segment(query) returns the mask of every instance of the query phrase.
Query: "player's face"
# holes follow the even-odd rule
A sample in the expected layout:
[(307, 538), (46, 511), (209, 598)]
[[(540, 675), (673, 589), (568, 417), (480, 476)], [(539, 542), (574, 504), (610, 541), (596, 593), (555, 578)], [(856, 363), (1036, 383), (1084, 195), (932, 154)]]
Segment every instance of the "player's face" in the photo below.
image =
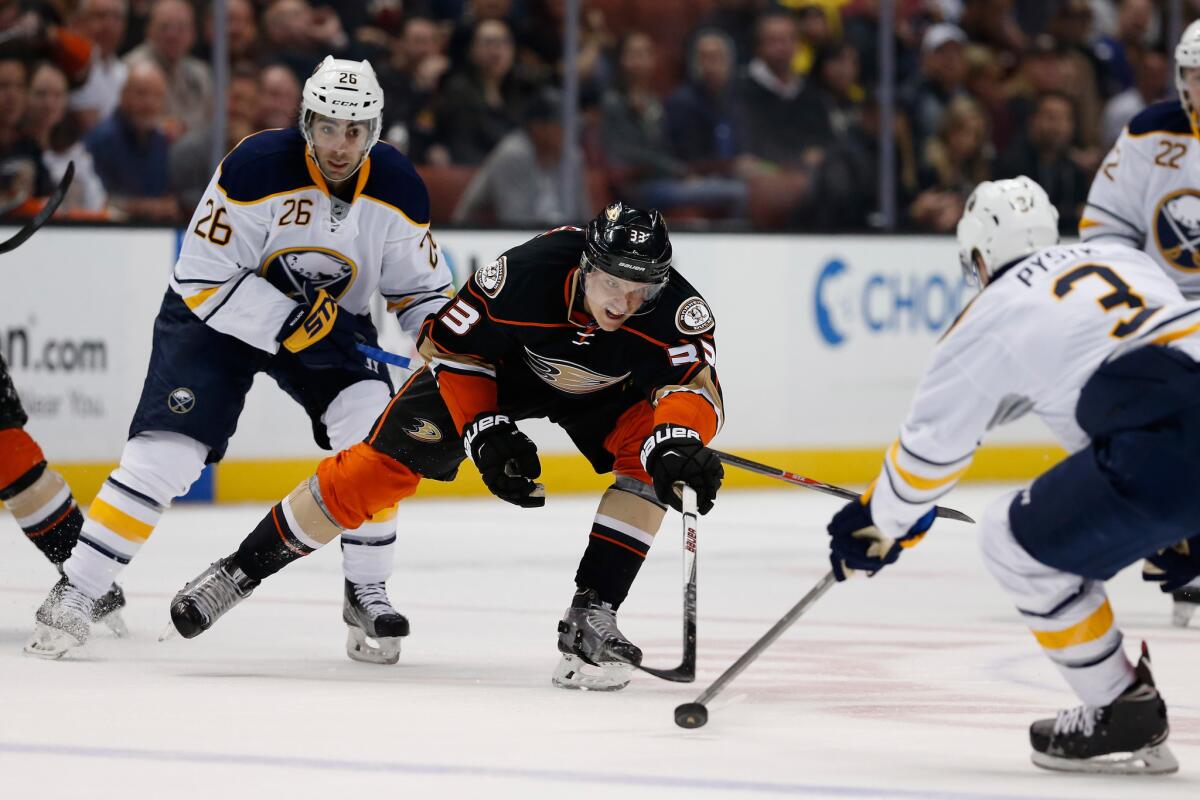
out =
[(312, 123), (311, 134), (316, 158), (326, 176), (332, 180), (338, 181), (347, 179), (356, 171), (370, 137), (370, 126), (361, 122), (333, 119), (319, 115)]
[(584, 292), (587, 311), (594, 317), (601, 328), (606, 331), (614, 331), (618, 329), (662, 288), (662, 284), (650, 284), (628, 281), (608, 274), (599, 270), (594, 270), (585, 276)]
[(1184, 67), (1181, 71), (1185, 91), (1187, 92), (1193, 110), (1197, 109), (1198, 103), (1200, 103), (1200, 67)]

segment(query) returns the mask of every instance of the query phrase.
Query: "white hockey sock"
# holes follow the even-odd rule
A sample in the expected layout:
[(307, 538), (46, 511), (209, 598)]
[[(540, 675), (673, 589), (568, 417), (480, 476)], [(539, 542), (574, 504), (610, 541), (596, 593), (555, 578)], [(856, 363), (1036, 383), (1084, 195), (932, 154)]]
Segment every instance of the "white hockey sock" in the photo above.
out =
[(343, 569), (346, 579), (355, 584), (385, 582), (393, 572), (396, 536), (394, 508), (378, 514), (355, 530), (344, 532), (341, 536), (343, 560)]
[(1085, 705), (1094, 707), (1105, 706), (1112, 702), (1130, 686), (1136, 679), (1134, 668), (1126, 656), (1122, 647), (1118, 646), (1109, 656), (1098, 663), (1082, 667), (1072, 667), (1055, 662), (1065, 679)]

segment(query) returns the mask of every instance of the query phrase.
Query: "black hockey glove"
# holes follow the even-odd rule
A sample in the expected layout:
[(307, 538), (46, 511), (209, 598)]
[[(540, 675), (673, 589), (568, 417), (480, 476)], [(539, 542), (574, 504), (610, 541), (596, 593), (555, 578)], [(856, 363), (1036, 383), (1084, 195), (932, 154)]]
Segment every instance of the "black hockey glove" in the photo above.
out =
[(532, 479), (540, 476), (541, 468), (536, 445), (503, 414), (484, 413), (464, 428), (463, 439), (465, 450), (478, 469), (485, 484), (492, 493), (501, 499), (525, 508), (543, 507), (545, 503), (544, 487)]
[(698, 433), (690, 428), (677, 425), (663, 424), (655, 427), (641, 448), (641, 462), (653, 481), (655, 493), (659, 500), (677, 511), (682, 511), (681, 497), (675, 490), (675, 484), (681, 482), (694, 489), (697, 497), (697, 509), (701, 515), (707, 514), (713, 507), (716, 495), (720, 488), (724, 473), (720, 459), (712, 450), (704, 446)]
[(884, 535), (874, 524), (869, 507), (858, 500), (851, 500), (832, 519), (826, 529), (830, 535), (830, 561), (835, 578), (842, 582), (859, 570), (866, 572), (869, 577), (897, 560), (902, 550), (918, 543), (931, 526), (936, 515), (936, 508), (932, 509), (916, 521), (903, 536), (894, 540)]
[(352, 314), (341, 309), (333, 297), (322, 289), (317, 291), (310, 303), (298, 306), (281, 328), (276, 338), (283, 348), (296, 355), (304, 366), (311, 369), (327, 369), (345, 367), (347, 363), (361, 358), (356, 349), (357, 343), (366, 341), (362, 322)]
[(1171, 593), (1184, 587), (1200, 575), (1200, 536), (1197, 536), (1151, 555), (1146, 558), (1143, 568), (1143, 579), (1150, 582), (1158, 582), (1163, 593)]

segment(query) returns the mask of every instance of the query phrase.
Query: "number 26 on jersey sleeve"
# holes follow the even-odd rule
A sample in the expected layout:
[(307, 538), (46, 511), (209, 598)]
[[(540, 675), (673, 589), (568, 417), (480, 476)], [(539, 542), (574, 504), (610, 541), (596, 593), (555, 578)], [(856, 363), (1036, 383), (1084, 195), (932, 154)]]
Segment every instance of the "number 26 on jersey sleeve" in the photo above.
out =
[(1131, 288), (1112, 268), (1105, 265), (1092, 263), (1079, 265), (1064, 273), (1055, 280), (1053, 290), (1056, 297), (1061, 299), (1071, 293), (1079, 283), (1092, 276), (1108, 284), (1113, 290), (1097, 298), (1097, 302), (1105, 313), (1123, 307), (1137, 311), (1132, 315), (1119, 321), (1109, 333), (1113, 338), (1122, 339), (1137, 331), (1160, 308), (1147, 306), (1144, 299)]
[(219, 246), (226, 246), (232, 238), (232, 228), (226, 221), (228, 217), (224, 206), (216, 206), (213, 200), (209, 197), (205, 202), (207, 213), (199, 219), (193, 229), (193, 233)]

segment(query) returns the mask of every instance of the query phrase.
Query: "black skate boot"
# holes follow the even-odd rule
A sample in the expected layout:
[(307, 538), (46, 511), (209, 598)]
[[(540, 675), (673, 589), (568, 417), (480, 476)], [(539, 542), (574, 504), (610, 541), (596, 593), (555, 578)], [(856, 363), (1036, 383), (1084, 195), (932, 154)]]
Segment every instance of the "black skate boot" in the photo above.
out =
[(641, 664), (642, 652), (620, 632), (616, 624), (616, 613), (610, 604), (601, 602), (595, 590), (579, 588), (576, 592), (564, 617), (558, 624), (558, 647), (562, 657), (552, 677), (553, 684), (561, 688), (600, 691), (614, 691), (623, 688), (629, 683), (634, 667)]
[(409, 621), (393, 608), (387, 595), (385, 583), (355, 584), (346, 579), (342, 620), (348, 625), (347, 654), (351, 659), (368, 663), (393, 664), (398, 662), (400, 653), (400, 638), (409, 635)]
[(129, 632), (120, 612), (126, 605), (126, 599), (121, 587), (114, 582), (108, 592), (96, 600), (92, 608), (91, 619), (92, 623), (102, 623), (108, 627), (117, 638), (124, 638)]
[(1169, 732), (1166, 705), (1154, 685), (1148, 651), (1144, 642), (1137, 667), (1135, 682), (1111, 704), (1101, 707), (1082, 706), (1059, 712), (1056, 718), (1035, 721), (1030, 729), (1033, 764), (1046, 769), (1077, 772), (1127, 774), (1163, 774), (1177, 772), (1179, 764), (1165, 743)]
[(90, 626), (94, 612), (94, 601), (63, 576), (54, 586), (35, 614), (35, 632), (24, 648), (25, 653), (48, 659), (59, 659), (72, 648), (84, 645), (90, 634)]
[(1176, 627), (1187, 627), (1200, 604), (1200, 587), (1189, 585), (1172, 592), (1173, 605), (1172, 616), (1172, 624)]
[(233, 563), (234, 555), (230, 555), (214, 563), (175, 595), (170, 608), (172, 623), (179, 634), (186, 638), (193, 638), (211, 627), (221, 616), (252, 593), (261, 581), (249, 577)]

